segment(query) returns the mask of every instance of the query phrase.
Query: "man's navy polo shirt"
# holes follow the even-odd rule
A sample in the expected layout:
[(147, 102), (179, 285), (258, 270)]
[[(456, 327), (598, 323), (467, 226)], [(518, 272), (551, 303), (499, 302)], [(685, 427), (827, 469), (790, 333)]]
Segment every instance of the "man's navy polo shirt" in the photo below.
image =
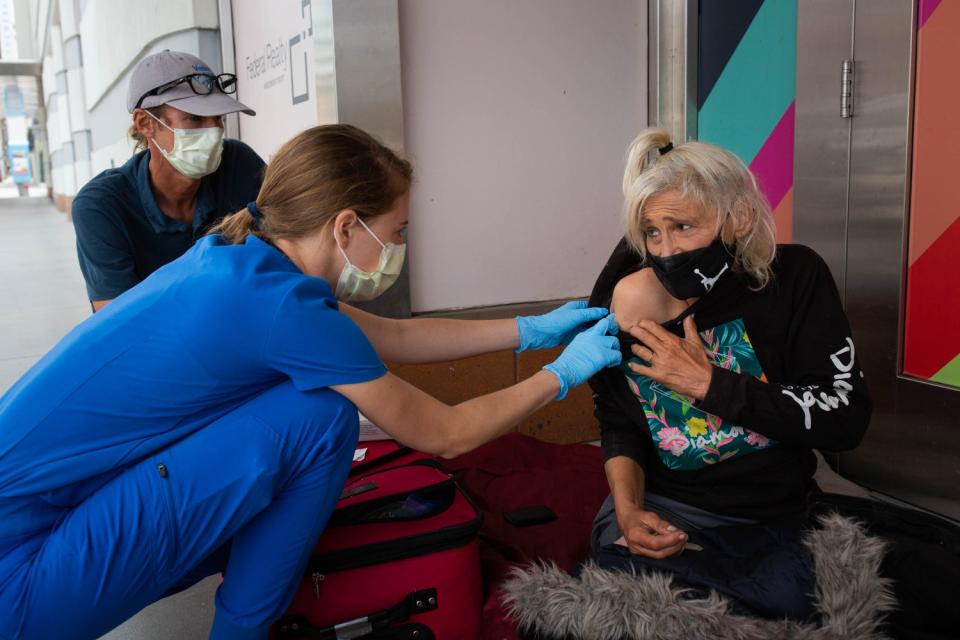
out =
[(217, 171), (201, 180), (193, 222), (182, 222), (167, 217), (158, 206), (149, 181), (149, 151), (136, 154), (121, 167), (107, 170), (92, 179), (79, 191), (72, 205), (72, 217), (76, 232), (78, 256), (90, 300), (111, 300), (136, 285), (157, 269), (184, 254), (208, 229), (225, 215), (238, 211), (256, 198), (262, 181), (264, 162), (248, 145), (236, 140), (225, 140), (221, 162)]

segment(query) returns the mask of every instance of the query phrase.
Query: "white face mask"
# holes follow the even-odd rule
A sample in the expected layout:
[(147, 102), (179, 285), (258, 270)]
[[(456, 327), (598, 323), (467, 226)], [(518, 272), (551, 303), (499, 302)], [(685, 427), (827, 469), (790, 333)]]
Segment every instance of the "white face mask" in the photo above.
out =
[(347, 263), (340, 275), (337, 283), (335, 295), (340, 300), (345, 302), (352, 301), (361, 302), (371, 300), (379, 296), (392, 286), (399, 276), (404, 262), (406, 245), (397, 245), (392, 243), (384, 244), (369, 228), (362, 220), (358, 218), (359, 222), (377, 241), (382, 247), (377, 268), (371, 272), (366, 272), (353, 265), (334, 234), (334, 238), (340, 251)]
[(172, 166), (185, 177), (193, 179), (199, 179), (216, 171), (220, 164), (223, 146), (223, 129), (219, 127), (188, 129), (176, 129), (168, 126), (151, 113), (147, 111), (154, 119), (174, 133), (174, 148), (168, 152), (160, 147), (155, 140), (151, 139), (156, 147)]

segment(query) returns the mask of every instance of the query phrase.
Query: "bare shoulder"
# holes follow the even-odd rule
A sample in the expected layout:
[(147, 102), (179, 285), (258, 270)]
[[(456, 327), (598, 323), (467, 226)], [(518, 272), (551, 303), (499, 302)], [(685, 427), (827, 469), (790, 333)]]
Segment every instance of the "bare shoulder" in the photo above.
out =
[(616, 285), (613, 291), (610, 310), (615, 314), (617, 322), (621, 329), (625, 329), (645, 319), (661, 323), (672, 318), (672, 303), (676, 302), (662, 286), (651, 269), (646, 268), (623, 277)]

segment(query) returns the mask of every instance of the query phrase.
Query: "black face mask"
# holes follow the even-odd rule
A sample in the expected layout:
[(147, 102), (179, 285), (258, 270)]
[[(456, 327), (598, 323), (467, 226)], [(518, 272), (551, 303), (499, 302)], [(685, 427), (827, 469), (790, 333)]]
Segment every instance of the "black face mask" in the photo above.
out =
[(647, 257), (656, 276), (665, 289), (676, 299), (699, 298), (710, 292), (719, 278), (729, 271), (732, 260), (733, 251), (724, 245), (718, 236), (708, 247), (663, 257), (656, 257), (648, 252)]

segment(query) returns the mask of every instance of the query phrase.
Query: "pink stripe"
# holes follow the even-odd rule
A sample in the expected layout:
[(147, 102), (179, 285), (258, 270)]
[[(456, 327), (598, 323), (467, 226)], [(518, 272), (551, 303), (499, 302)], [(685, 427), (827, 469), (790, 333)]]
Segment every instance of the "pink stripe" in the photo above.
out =
[(776, 208), (793, 184), (795, 113), (795, 102), (792, 102), (751, 163), (749, 168), (757, 178), (760, 188), (767, 198), (772, 209)]
[(922, 28), (942, 0), (920, 0), (918, 12), (918, 28)]

